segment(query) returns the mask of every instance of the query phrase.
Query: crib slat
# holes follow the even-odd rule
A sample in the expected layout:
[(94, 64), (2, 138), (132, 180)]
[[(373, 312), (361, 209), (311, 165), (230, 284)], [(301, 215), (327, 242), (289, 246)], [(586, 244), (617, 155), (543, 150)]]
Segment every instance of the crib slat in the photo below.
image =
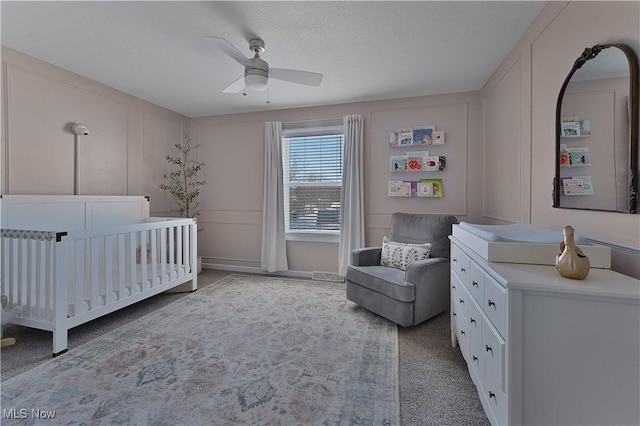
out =
[(112, 261), (112, 242), (113, 236), (109, 235), (105, 237), (104, 242), (105, 264), (105, 303), (109, 304), (113, 301), (114, 297), (113, 292), (113, 277), (112, 270), (113, 266)]
[(145, 290), (148, 286), (147, 281), (147, 269), (148, 261), (147, 263), (148, 254), (147, 237), (147, 233), (147, 231), (140, 232), (140, 240), (141, 254), (140, 258), (141, 272), (141, 290)]
[(137, 284), (136, 271), (136, 233), (128, 233), (130, 244), (130, 288), (131, 294), (137, 293), (137, 289), (136, 282)]
[(74, 241), (74, 257), (75, 271), (71, 280), (71, 292), (75, 295), (74, 308), (74, 316), (75, 316), (85, 311), (84, 306), (84, 287), (85, 261), (85, 240)]
[(177, 263), (176, 272), (176, 277), (181, 276), (180, 272), (181, 270), (180, 266), (183, 264), (182, 259), (183, 261), (182, 244), (182, 234), (183, 226), (181, 225), (176, 227), (176, 265)]
[(165, 278), (166, 271), (167, 255), (167, 229), (159, 229), (160, 236), (161, 264), (161, 272), (160, 281), (161, 285), (165, 283), (166, 279)]
[(169, 235), (168, 233), (169, 241), (169, 275), (170, 275), (169, 279), (171, 279), (171, 275), (172, 275), (175, 262), (175, 237), (176, 227), (174, 226), (169, 228)]
[(35, 245), (33, 240), (25, 240), (26, 249), (28, 257), (24, 259), (26, 267), (26, 275), (25, 280), (26, 286), (24, 290), (26, 295), (26, 305), (28, 306), (30, 318), (37, 319), (37, 308), (35, 305), (35, 272), (36, 264), (34, 264), (35, 256)]
[(38, 308), (38, 314), (37, 318), (40, 320), (46, 320), (46, 312), (48, 307), (45, 302), (47, 293), (46, 282), (44, 278), (46, 271), (46, 241), (37, 241), (36, 244), (37, 251), (36, 258), (36, 304)]
[(188, 273), (190, 266), (190, 246), (189, 241), (190, 227), (185, 224), (183, 234), (183, 257), (184, 273)]
[(99, 283), (98, 279), (99, 265), (99, 246), (100, 238), (90, 238), (90, 282), (91, 300), (91, 304), (90, 309), (95, 309), (99, 304)]
[(9, 279), (14, 275), (13, 272), (14, 270), (12, 261), (13, 257), (13, 250), (12, 239), (8, 238), (3, 238), (2, 251), (3, 260), (2, 277), (2, 281), (4, 284), (4, 290), (8, 298), (8, 306), (12, 306), (13, 304), (14, 286), (13, 279)]
[(20, 266), (20, 270), (18, 273), (18, 305), (25, 305), (25, 289), (27, 286), (27, 240), (21, 240), (18, 242), (20, 249), (20, 253), (18, 259), (18, 263)]
[(118, 276), (119, 280), (118, 291), (118, 300), (121, 300), (126, 297), (125, 290), (125, 257), (124, 242), (125, 234), (118, 234)]
[(151, 248), (151, 260), (152, 258), (151, 271), (152, 276), (151, 279), (151, 286), (153, 287), (157, 282), (157, 244), (157, 240), (156, 238), (157, 234), (157, 230), (150, 230)]

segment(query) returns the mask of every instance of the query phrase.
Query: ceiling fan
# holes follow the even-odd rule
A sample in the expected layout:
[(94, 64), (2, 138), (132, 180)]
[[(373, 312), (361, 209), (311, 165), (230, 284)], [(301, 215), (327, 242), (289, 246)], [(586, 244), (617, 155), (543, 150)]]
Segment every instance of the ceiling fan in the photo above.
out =
[(319, 86), (322, 80), (323, 74), (297, 70), (278, 68), (270, 68), (267, 62), (260, 58), (259, 54), (265, 51), (265, 44), (263, 40), (259, 39), (253, 39), (249, 40), (249, 49), (254, 52), (254, 58), (248, 58), (227, 40), (221, 37), (205, 36), (212, 39), (219, 49), (245, 67), (244, 75), (236, 80), (223, 90), (223, 93), (238, 93), (243, 91), (245, 87), (254, 90), (263, 90), (267, 89), (269, 77), (271, 78), (293, 83), (312, 86)]

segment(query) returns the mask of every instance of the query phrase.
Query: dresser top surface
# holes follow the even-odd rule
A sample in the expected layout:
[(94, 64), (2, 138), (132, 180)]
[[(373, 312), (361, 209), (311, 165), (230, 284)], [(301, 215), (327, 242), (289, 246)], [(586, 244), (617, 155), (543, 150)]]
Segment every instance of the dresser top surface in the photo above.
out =
[(452, 241), (502, 285), (508, 288), (537, 291), (547, 291), (556, 293), (579, 294), (592, 296), (622, 298), (631, 300), (640, 301), (640, 280), (616, 272), (609, 269), (591, 268), (588, 276), (582, 280), (569, 279), (561, 276), (554, 266), (497, 262), (488, 262), (456, 238), (452, 237)]

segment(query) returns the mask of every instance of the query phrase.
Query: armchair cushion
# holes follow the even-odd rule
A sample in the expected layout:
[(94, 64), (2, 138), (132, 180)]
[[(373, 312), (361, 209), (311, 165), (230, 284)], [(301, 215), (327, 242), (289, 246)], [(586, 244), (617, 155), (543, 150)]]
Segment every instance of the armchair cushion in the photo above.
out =
[(431, 250), (431, 243), (420, 244), (402, 243), (391, 241), (386, 237), (383, 237), (382, 250), (380, 264), (383, 266), (387, 266), (402, 270), (406, 270), (408, 265), (414, 261), (421, 260), (428, 258)]
[(414, 301), (415, 291), (413, 284), (405, 281), (405, 272), (398, 269), (382, 266), (366, 266), (362, 267), (354, 266), (350, 266), (347, 271), (347, 280), (351, 282), (357, 283), (361, 286), (374, 292), (384, 294), (393, 299), (400, 300), (404, 302), (410, 302)]

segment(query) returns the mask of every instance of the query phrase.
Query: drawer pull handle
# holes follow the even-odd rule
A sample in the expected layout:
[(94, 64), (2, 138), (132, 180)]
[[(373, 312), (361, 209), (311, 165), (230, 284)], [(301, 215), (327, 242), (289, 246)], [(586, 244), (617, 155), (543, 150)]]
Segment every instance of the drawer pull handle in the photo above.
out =
[(495, 393), (494, 393), (491, 391), (489, 391), (489, 398), (494, 398), (494, 400), (496, 396)]
[(457, 258), (453, 258), (453, 262), (457, 262)]
[(460, 330), (460, 332), (463, 336), (464, 335), (466, 334), (464, 330)]
[(487, 352), (491, 351), (493, 354), (492, 348), (490, 346), (486, 345), (485, 344), (485, 348), (486, 352)]
[(474, 281), (472, 281), (472, 286), (476, 286), (477, 287), (478, 286), (478, 282)]
[(472, 324), (477, 322), (476, 321), (474, 318), (470, 318), (470, 321)]
[(451, 288), (456, 289), (456, 286), (454, 285), (451, 286), (453, 287)]
[(478, 361), (478, 357), (474, 355), (473, 356), (473, 361), (479, 362)]
[(457, 316), (457, 313), (453, 312), (452, 316), (453, 314), (453, 316)]
[(463, 299), (459, 299), (459, 303), (462, 304), (464, 304), (464, 300)]
[(495, 306), (495, 303), (490, 299), (488, 299), (488, 305), (491, 306)]
[(461, 272), (466, 272), (466, 269), (464, 268), (460, 268), (461, 270)]

